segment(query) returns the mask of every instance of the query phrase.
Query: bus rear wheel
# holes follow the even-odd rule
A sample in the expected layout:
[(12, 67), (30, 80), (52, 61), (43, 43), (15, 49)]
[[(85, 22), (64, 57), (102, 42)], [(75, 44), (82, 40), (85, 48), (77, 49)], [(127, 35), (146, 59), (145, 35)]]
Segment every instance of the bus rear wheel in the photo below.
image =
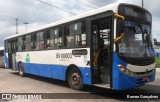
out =
[(83, 78), (81, 74), (81, 73), (78, 68), (73, 68), (69, 71), (68, 76), (68, 82), (71, 88), (75, 89), (76, 90), (82, 90), (83, 86), (84, 86), (83, 82)]
[(26, 76), (25, 75), (24, 68), (22, 63), (21, 62), (18, 66), (19, 71), (19, 75), (22, 77)]

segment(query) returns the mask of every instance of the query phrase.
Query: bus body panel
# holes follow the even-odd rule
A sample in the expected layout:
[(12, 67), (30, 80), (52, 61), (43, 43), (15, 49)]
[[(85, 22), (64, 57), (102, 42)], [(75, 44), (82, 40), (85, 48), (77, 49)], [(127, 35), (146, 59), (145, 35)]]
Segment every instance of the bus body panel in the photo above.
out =
[[(132, 77), (121, 72), (119, 68), (118, 69), (118, 64), (121, 64), (126, 67), (127, 65), (128, 64), (119, 59), (119, 57), (118, 57), (116, 52), (114, 52), (114, 59), (113, 70), (114, 70), (112, 74), (113, 76), (113, 80), (112, 78), (113, 84), (113, 89), (119, 90), (123, 90), (128, 89), (139, 86), (144, 84), (155, 80), (155, 73), (156, 73), (154, 69), (152, 69), (153, 71), (152, 70), (151, 74), (146, 75), (139, 77)], [(143, 78), (146, 77), (149, 79), (147, 81), (143, 81)], [(139, 68), (141, 68), (140, 66)]]
[[(66, 80), (66, 71), (69, 65), (73, 64), (77, 66), (80, 70), (82, 74), (83, 78), (83, 80), (84, 84), (88, 84), (91, 85), (91, 75), (90, 66), (85, 64), (90, 60), (89, 54), (90, 56), (90, 50), (91, 49), (87, 48), (87, 55), (73, 55), (72, 52), (74, 50), (74, 51), (79, 50), (85, 50), (83, 49), (73, 49), (59, 50), (52, 50), (40, 51), (22, 52), (17, 52), (16, 55), (16, 70), (18, 70), (18, 63), (21, 62), (23, 63), (25, 72), (26, 73), (42, 76), (46, 77), (51, 78), (62, 80)], [(85, 75), (88, 74), (87, 76)]]

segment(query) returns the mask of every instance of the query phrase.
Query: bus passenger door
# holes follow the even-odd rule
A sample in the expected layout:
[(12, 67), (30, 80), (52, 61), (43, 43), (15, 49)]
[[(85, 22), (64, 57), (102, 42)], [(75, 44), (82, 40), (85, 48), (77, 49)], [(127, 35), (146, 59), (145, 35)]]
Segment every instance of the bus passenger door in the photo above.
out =
[(12, 69), (12, 56), (11, 45), (11, 41), (8, 41), (8, 63), (9, 61), (8, 65), (9, 63), (9, 68)]
[(11, 70), (16, 70), (16, 59), (15, 61), (16, 57), (15, 59), (16, 55), (15, 56), (16, 44), (15, 46), (16, 42), (15, 40), (11, 40), (10, 42), (9, 40), (8, 47), (8, 56), (9, 64), (9, 68), (13, 69)]
[(111, 69), (112, 67), (111, 62), (112, 58), (111, 54), (112, 50), (111, 40), (112, 24), (112, 17), (114, 16), (109, 16), (101, 18), (91, 20), (91, 33), (92, 39), (91, 43), (92, 63), (93, 63), (92, 68), (92, 80), (94, 84), (94, 85), (99, 86), (106, 87), (110, 88), (111, 86)]

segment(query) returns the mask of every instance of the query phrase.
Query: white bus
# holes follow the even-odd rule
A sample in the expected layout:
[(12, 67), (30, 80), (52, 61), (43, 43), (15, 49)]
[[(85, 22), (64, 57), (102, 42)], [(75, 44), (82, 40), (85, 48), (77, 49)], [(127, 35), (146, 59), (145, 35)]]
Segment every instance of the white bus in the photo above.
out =
[(47, 25), (42, 27), (25, 32), (26, 33), (16, 34), (5, 39), (5, 56), (7, 67), (19, 72), (19, 76), (23, 76), (27, 73), (51, 78), (67, 81), (71, 88), (79, 90), (82, 89), (85, 84), (91, 85), (118, 90), (130, 89), (131, 88), (142, 85), (149, 82), (154, 81), (155, 77), (155, 62), (154, 49), (153, 49), (151, 29), (152, 23), (152, 17), (150, 13), (145, 9), (135, 5), (117, 3), (109, 5), (72, 17), (56, 22)]
[(4, 67), (4, 47), (0, 47), (0, 67)]

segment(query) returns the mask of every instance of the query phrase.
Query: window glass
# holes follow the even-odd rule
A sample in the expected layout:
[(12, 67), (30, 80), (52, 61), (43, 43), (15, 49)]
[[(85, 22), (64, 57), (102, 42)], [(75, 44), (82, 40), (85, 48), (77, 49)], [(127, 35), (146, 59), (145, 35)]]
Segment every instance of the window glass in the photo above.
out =
[(31, 43), (27, 43), (25, 46), (25, 50), (29, 51), (30, 49), (31, 51)]
[(70, 35), (76, 34), (80, 34), (81, 32), (81, 22), (76, 23), (72, 24), (70, 26)]
[(50, 32), (50, 38), (54, 38), (54, 29), (51, 29)]
[(23, 42), (23, 41), (22, 37), (19, 37), (18, 40), (18, 44), (22, 44)]
[(36, 41), (39, 41), (40, 37), (39, 39), (39, 33), (36, 33)]
[(62, 48), (63, 46), (63, 38), (59, 38), (59, 48)]
[(74, 36), (68, 36), (66, 40), (67, 40), (66, 43), (66, 47), (74, 47)]
[(35, 42), (35, 50), (39, 50), (39, 42)]
[(59, 37), (60, 33), (59, 35), (59, 28), (55, 28), (57, 29), (51, 29), (50, 32), (50, 38), (52, 38)]
[(54, 28), (49, 30), (49, 34), (50, 38), (48, 38), (47, 43), (47, 48), (58, 48), (62, 47), (62, 40), (61, 35), (62, 37), (62, 32), (60, 28)]
[(26, 38), (26, 43), (32, 42), (31, 41), (31, 35), (27, 35)]
[(39, 40), (44, 40), (44, 32), (39, 32)]
[(31, 44), (31, 50), (35, 50), (35, 43), (33, 41)]
[(56, 28), (54, 32), (56, 38), (59, 37), (59, 28)]
[(71, 25), (66, 25), (65, 28), (65, 44), (64, 42), (65, 45), (63, 46), (68, 47), (77, 47), (86, 46), (86, 22), (82, 21), (83, 22), (78, 22), (70, 24)]
[(50, 39), (48, 40), (47, 41), (47, 48), (54, 48), (54, 39)]
[(40, 42), (40, 49), (44, 49), (44, 41), (40, 41), (39, 44)]
[(80, 35), (76, 35), (75, 38), (75, 45), (78, 47), (87, 45), (86, 44), (86, 34), (78, 34)]
[(62, 38), (56, 38), (55, 40), (54, 47), (57, 48), (62, 48)]
[(23, 47), (21, 43), (19, 46), (18, 44), (18, 51), (22, 51), (22, 47)]
[(59, 39), (57, 37), (55, 40), (54, 46), (55, 48), (59, 48), (59, 45), (58, 47), (59, 43)]

